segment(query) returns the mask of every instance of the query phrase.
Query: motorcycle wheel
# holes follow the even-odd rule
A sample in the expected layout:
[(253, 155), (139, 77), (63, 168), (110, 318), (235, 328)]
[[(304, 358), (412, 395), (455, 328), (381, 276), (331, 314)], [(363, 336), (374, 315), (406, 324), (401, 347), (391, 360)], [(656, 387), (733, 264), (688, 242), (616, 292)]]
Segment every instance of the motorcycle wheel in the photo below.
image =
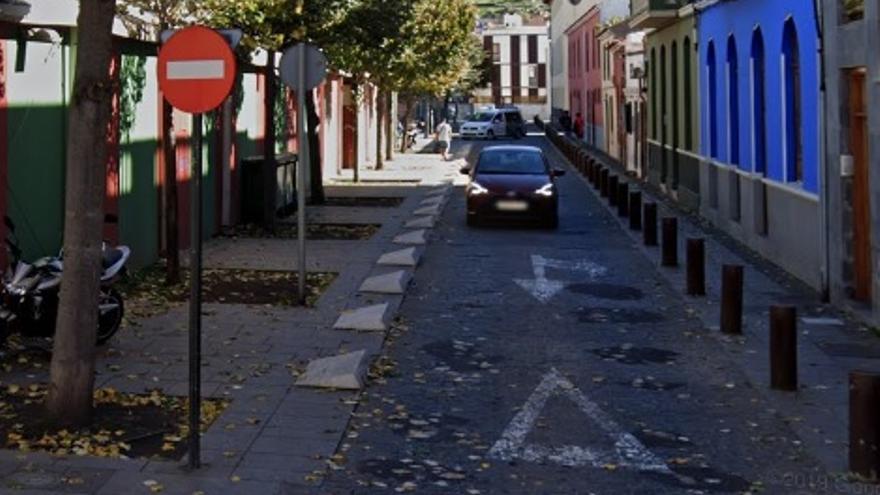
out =
[(115, 308), (108, 311), (102, 314), (99, 313), (99, 327), (97, 333), (97, 345), (102, 345), (112, 338), (119, 329), (124, 315), (124, 302), (122, 296), (114, 289), (110, 289), (106, 292), (102, 292), (100, 298), (100, 305), (115, 305)]

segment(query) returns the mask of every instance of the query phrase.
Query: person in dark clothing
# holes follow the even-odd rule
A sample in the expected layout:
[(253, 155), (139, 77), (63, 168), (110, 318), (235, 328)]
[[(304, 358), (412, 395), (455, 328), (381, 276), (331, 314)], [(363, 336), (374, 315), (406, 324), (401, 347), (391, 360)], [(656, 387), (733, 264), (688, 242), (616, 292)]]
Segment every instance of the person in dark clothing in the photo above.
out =
[(571, 133), (572, 129), (572, 120), (568, 111), (563, 111), (563, 112), (559, 119), (559, 122), (562, 129), (566, 134)]
[(578, 139), (583, 139), (584, 135), (585, 127), (585, 122), (582, 113), (578, 112), (575, 119), (574, 124), (574, 130), (575, 134)]

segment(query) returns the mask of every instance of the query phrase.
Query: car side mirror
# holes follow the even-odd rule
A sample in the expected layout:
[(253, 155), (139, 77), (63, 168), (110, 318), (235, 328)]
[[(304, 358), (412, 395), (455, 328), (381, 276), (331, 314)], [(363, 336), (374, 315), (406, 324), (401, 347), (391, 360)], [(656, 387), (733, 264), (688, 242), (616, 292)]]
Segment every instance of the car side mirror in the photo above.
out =
[(460, 168), (459, 172), (463, 175), (469, 175), (471, 170), (470, 167), (465, 166), (465, 167)]
[(565, 175), (566, 173), (567, 172), (563, 169), (553, 169), (552, 172), (552, 176), (555, 177), (560, 177)]

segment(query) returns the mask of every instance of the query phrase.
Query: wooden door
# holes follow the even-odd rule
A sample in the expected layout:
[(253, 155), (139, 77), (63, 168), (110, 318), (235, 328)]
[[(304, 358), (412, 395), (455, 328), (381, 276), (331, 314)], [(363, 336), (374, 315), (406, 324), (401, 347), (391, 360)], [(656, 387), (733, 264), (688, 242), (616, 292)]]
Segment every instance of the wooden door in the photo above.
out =
[(867, 134), (866, 75), (864, 69), (850, 71), (849, 80), (850, 150), (854, 160), (853, 195), (853, 238), (854, 280), (854, 298), (863, 301), (871, 300), (872, 287), (870, 215), (870, 199)]

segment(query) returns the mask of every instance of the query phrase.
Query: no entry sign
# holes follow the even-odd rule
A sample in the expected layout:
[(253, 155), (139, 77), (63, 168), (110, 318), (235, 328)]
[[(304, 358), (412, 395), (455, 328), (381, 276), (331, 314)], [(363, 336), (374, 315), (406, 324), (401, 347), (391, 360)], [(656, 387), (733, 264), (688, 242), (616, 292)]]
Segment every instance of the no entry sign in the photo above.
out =
[(228, 41), (220, 34), (213, 30), (202, 26), (196, 26), (183, 29), (173, 34), (161, 48), (158, 59), (158, 71), (159, 85), (165, 97), (174, 108), (197, 115), (219, 107), (232, 91), (236, 74), (236, 64), (234, 55)]

